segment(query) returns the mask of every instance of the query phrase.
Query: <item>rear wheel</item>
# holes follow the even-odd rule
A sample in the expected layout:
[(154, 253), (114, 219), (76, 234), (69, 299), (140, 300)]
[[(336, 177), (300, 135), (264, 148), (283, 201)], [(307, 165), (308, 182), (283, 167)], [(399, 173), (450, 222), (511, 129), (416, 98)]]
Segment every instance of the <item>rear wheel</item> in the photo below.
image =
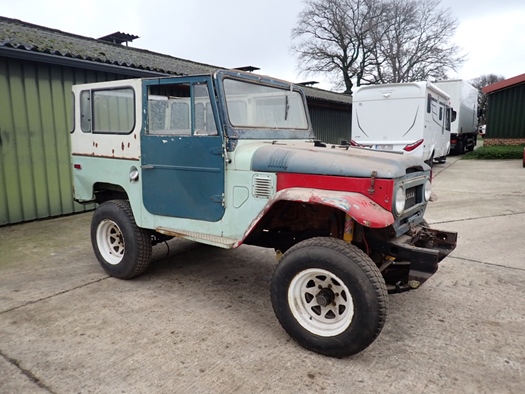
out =
[(273, 308), (279, 321), (288, 334), (301, 345), (308, 349), (327, 356), (344, 357), (360, 352), (370, 345), (377, 338), (385, 323), (388, 306), (388, 296), (384, 280), (377, 267), (367, 255), (356, 247), (340, 239), (319, 237), (306, 240), (299, 243), (285, 253), (275, 270), (271, 285), (271, 296)]
[(466, 150), (469, 152), (472, 152), (474, 150), (476, 142), (476, 140), (474, 137), (471, 141), (471, 142), (470, 146), (469, 144)]
[(426, 164), (430, 166), (431, 168), (433, 167), (434, 159), (434, 153), (432, 153), (432, 154), (428, 161), (426, 161)]
[(103, 268), (109, 275), (123, 279), (128, 279), (138, 275), (146, 270), (151, 260), (152, 248), (150, 231), (138, 227), (134, 219), (129, 202), (124, 200), (111, 200), (100, 205), (94, 213), (91, 225), (91, 240), (96, 257)]
[(456, 150), (456, 154), (460, 155), (465, 153), (465, 148), (463, 138), (461, 138), (457, 141)]

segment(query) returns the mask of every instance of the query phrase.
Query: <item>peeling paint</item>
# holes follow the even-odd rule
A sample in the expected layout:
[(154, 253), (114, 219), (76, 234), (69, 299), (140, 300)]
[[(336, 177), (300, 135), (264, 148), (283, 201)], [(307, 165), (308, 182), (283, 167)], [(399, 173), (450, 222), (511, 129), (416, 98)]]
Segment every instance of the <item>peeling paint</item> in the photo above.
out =
[(308, 188), (291, 188), (279, 191), (271, 198), (263, 209), (251, 223), (241, 239), (235, 243), (234, 247), (239, 247), (272, 206), (278, 201), (284, 200), (323, 205), (333, 207), (344, 212), (358, 223), (364, 226), (372, 228), (385, 228), (394, 223), (394, 218), (392, 214), (367, 197), (359, 193), (334, 191)]

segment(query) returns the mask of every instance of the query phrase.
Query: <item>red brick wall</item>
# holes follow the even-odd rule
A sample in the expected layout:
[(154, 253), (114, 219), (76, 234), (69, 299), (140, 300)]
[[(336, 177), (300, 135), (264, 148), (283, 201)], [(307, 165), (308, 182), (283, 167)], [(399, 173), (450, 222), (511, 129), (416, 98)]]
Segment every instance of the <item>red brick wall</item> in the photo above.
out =
[(484, 146), (505, 145), (520, 145), (525, 144), (525, 138), (484, 138), (483, 143)]

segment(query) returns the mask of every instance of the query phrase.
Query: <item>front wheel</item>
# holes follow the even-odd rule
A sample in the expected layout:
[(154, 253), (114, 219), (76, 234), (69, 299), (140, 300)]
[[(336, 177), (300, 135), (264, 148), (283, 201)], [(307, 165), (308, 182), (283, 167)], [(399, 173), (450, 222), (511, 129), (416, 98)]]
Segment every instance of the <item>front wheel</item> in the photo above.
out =
[(138, 227), (134, 219), (129, 202), (124, 200), (112, 200), (102, 203), (95, 211), (91, 225), (91, 240), (95, 255), (104, 270), (111, 276), (123, 279), (129, 279), (140, 274), (146, 270), (151, 260), (152, 248), (151, 235), (149, 231)]
[(335, 357), (343, 357), (358, 353), (366, 348), (377, 338), (385, 323), (388, 306), (388, 296), (384, 280), (377, 267), (367, 255), (356, 247), (340, 239), (319, 237), (300, 242), (285, 253), (276, 268), (271, 282), (271, 296), (273, 308), (279, 321), (288, 334), (302, 346), (318, 353)]

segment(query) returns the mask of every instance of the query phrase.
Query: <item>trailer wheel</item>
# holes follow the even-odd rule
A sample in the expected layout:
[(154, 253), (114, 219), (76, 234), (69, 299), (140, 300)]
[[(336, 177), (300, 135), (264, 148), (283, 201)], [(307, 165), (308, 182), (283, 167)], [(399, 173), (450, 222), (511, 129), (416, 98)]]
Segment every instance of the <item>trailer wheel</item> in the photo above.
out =
[(460, 155), (465, 153), (465, 148), (463, 138), (460, 138), (457, 143), (456, 148), (456, 154)]
[(91, 240), (95, 255), (104, 270), (111, 276), (123, 279), (129, 279), (138, 275), (146, 270), (151, 260), (152, 248), (151, 236), (149, 231), (138, 227), (134, 219), (129, 202), (124, 200), (111, 200), (100, 205), (94, 213), (91, 225)]
[(428, 161), (424, 162), (431, 168), (433, 168), (434, 158), (434, 151)]
[(317, 353), (335, 357), (343, 357), (355, 354), (365, 349), (377, 338), (385, 323), (388, 306), (388, 296), (385, 282), (377, 267), (367, 255), (356, 247), (342, 240), (333, 238), (317, 237), (300, 242), (285, 253), (276, 268), (271, 283), (271, 297), (273, 309), (280, 323), (287, 333), (302, 346)]

